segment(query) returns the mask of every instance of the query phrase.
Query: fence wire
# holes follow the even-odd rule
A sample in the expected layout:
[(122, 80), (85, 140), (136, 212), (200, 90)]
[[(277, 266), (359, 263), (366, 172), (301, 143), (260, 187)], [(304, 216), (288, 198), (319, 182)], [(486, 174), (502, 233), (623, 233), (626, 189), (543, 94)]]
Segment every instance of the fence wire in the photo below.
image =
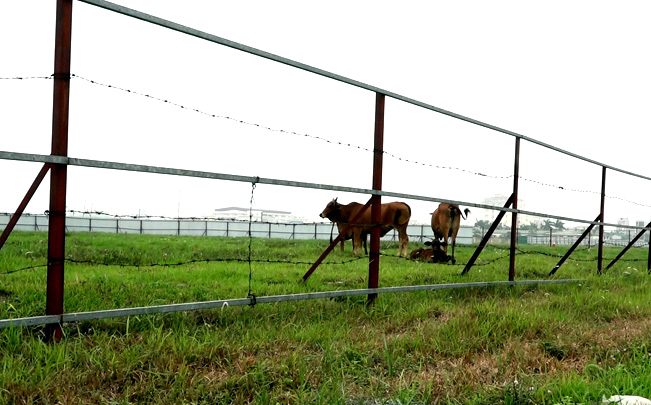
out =
[[(261, 124), (229, 116), (203, 111), (196, 108), (189, 107), (162, 97), (147, 94), (115, 85), (102, 83), (95, 80), (86, 78), (75, 74), (71, 74), (71, 78), (77, 78), (92, 84), (127, 93), (136, 96), (144, 97), (152, 100), (164, 103), (186, 110), (214, 118), (229, 120), (244, 125), (256, 127), (264, 130), (318, 140), (326, 143), (373, 153), (372, 149), (367, 148), (345, 142), (335, 141), (322, 137), (306, 133), (300, 133), (290, 130), (274, 128)], [(457, 167), (435, 165), (437, 164), (426, 163), (411, 159), (399, 156), (388, 151), (383, 151), (383, 154), (393, 159), (415, 165), (443, 170), (454, 171), (476, 176), (495, 179), (508, 179), (513, 178), (513, 174), (505, 175), (499, 175), (473, 171)], [(525, 177), (519, 177), (520, 180), (546, 187), (552, 188), (565, 191), (587, 194), (600, 195), (600, 191), (585, 190), (557, 185)], [(625, 202), (641, 207), (647, 207), (651, 208), (651, 205), (638, 202), (615, 196), (606, 195), (605, 197), (614, 200)], [(52, 79), (52, 76), (30, 76), (28, 77), (0, 77), (3, 80)]]
[[(65, 260), (69, 264), (108, 267), (133, 268), (137, 269), (146, 268), (174, 268), (203, 263), (207, 264), (214, 263), (241, 263), (248, 264), (249, 268), (253, 263), (301, 266), (311, 266), (313, 261), (264, 259), (257, 259), (252, 257), (228, 258), (215, 258), (195, 259), (173, 262), (153, 262), (147, 263), (137, 262), (101, 261), (76, 259), (68, 256)], [(554, 254), (542, 251), (524, 250), (517, 248), (515, 257), (520, 257), (532, 255), (538, 255), (558, 259), (562, 258), (563, 254)], [(505, 251), (503, 255), (487, 259), (480, 256), (474, 264), (474, 267), (487, 266), (509, 258), (509, 252)], [(358, 256), (347, 259), (323, 261), (322, 265), (334, 265), (343, 266), (364, 260), (368, 260), (368, 256)], [(0, 271), (0, 275), (7, 275), (20, 272), (34, 270), (47, 267), (47, 263), (8, 270)], [(380, 256), (387, 258), (415, 263), (419, 261), (380, 251)], [(577, 258), (571, 255), (567, 260), (586, 263), (597, 262), (597, 258)], [(436, 264), (443, 266), (465, 267), (467, 263), (458, 261), (456, 263)], [(641, 262), (646, 263), (648, 259), (626, 259), (625, 262)], [(578, 248), (575, 253), (589, 249), (587, 248)], [(608, 262), (614, 259), (605, 257), (602, 259)], [(251, 269), (250, 276), (251, 281), (253, 274)]]

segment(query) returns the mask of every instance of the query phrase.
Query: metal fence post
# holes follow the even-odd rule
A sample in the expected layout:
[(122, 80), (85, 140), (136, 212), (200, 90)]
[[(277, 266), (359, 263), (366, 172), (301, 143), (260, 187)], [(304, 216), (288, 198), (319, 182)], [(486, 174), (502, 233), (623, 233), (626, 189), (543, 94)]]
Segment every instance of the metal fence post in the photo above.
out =
[[(376, 93), (375, 125), (374, 136), (373, 170), (372, 185), (372, 190), (382, 190), (383, 145), (384, 131), (385, 95), (380, 93)], [(369, 269), (368, 288), (378, 288), (379, 284), (380, 238), (381, 229), (377, 226), (371, 228), (371, 236), (369, 258)], [(371, 198), (372, 202), (371, 209), (371, 221), (375, 225), (379, 224), (381, 219), (381, 195), (373, 195)], [(377, 294), (368, 294), (367, 299), (367, 304), (372, 304), (377, 297)]]
[(602, 181), (601, 192), (600, 215), (600, 219), (599, 234), (598, 257), (598, 261), (597, 265), (598, 269), (598, 274), (601, 275), (602, 273), (603, 249), (604, 241), (604, 228), (603, 224), (605, 221), (604, 211), (605, 209), (605, 192), (606, 172), (606, 168), (604, 165), (602, 168)]
[[(517, 241), (517, 212), (511, 212), (511, 227), (510, 256), (509, 277), (509, 281), (514, 281), (515, 275), (515, 264)], [(520, 142), (520, 138), (516, 136), (515, 153), (513, 193), (513, 209), (517, 210), (518, 206), (518, 195), (519, 173)]]
[[(48, 247), (48, 259), (46, 305), (46, 315), (63, 315), (64, 269), (65, 251), (65, 223), (67, 172), (67, 164), (54, 164), (51, 169)], [(56, 20), (55, 55), (54, 67), (52, 141), (51, 155), (67, 156), (68, 150), (68, 131), (70, 76), (72, 13), (72, 0), (57, 0)], [(64, 337), (59, 323), (46, 327), (46, 335), (48, 339), (58, 340)]]

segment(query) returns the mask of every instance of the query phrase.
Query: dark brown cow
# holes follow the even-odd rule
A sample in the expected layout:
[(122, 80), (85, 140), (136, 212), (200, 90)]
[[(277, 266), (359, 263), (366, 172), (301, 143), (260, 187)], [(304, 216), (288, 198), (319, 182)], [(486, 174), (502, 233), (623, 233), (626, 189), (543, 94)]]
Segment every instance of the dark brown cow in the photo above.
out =
[(426, 245), (431, 245), (431, 248), (421, 248), (413, 250), (410, 254), (410, 260), (420, 260), (432, 263), (445, 263), (451, 260), (451, 256), (447, 255), (440, 247), (440, 242), (436, 240), (432, 242), (425, 242)]
[[(385, 234), (389, 229), (393, 228), (397, 230), (399, 235), (399, 256), (407, 257), (409, 240), (408, 242), (407, 228), (411, 214), (411, 209), (406, 203), (398, 202), (389, 202), (381, 205), (380, 225), (382, 226), (381, 231)], [(321, 218), (326, 218), (338, 224), (347, 225), (365, 206), (354, 201), (345, 205), (338, 203), (336, 197), (327, 205), (320, 215)], [(371, 207), (368, 207), (361, 215), (352, 228), (353, 236), (353, 253), (358, 256), (363, 234), (368, 234), (373, 226), (371, 219)]]
[(455, 244), (461, 218), (465, 219), (470, 212), (471, 211), (467, 208), (462, 212), (458, 205), (455, 204), (441, 203), (437, 209), (432, 213), (431, 222), (431, 226), (435, 236), (435, 238), (441, 240), (444, 251), (447, 255), (448, 238), (451, 238), (452, 244), (452, 251), (451, 260), (453, 264), (456, 262), (454, 255)]

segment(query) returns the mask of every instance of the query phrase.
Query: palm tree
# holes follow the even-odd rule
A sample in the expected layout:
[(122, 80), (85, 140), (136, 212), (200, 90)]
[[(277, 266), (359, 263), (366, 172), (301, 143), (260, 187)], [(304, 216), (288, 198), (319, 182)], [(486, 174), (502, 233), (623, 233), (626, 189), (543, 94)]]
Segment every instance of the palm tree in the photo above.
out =
[(478, 237), (483, 237), (486, 230), (490, 227), (491, 224), (492, 223), (486, 220), (477, 220), (475, 224), (474, 225), (473, 232), (473, 236)]

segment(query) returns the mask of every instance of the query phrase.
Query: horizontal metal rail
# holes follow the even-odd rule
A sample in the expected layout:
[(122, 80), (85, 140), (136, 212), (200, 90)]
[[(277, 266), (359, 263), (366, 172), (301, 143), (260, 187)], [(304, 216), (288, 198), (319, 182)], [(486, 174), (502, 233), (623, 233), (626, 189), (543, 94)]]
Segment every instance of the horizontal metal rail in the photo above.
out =
[[(0, 159), (61, 164), (75, 166), (161, 174), (251, 183), (335, 191), (371, 195), (378, 195), (390, 197), (441, 203), (447, 203), (498, 211), (514, 212), (520, 214), (542, 217), (587, 224), (601, 225), (602, 223), (593, 221), (521, 210), (474, 203), (463, 201), (384, 191), (304, 182), (246, 176), (209, 172), (152, 166), (113, 162), (92, 160), (50, 155), (43, 155), (0, 151)], [(636, 226), (607, 223), (602, 224), (608, 226), (632, 229), (644, 229)]]
[(377, 93), (383, 94), (389, 97), (473, 124), (522, 139), (538, 145), (590, 163), (629, 175), (649, 180), (651, 178), (604, 164), (523, 135), (428, 104), (370, 85), (333, 73), (305, 64), (223, 38), (145, 13), (103, 0), (79, 0), (85, 3), (173, 30), (179, 32), (241, 51), (290, 66), (357, 87)]
[(106, 310), (30, 317), (0, 320), (0, 329), (10, 327), (21, 327), (52, 324), (56, 324), (130, 316), (157, 314), (197, 310), (261, 304), (266, 303), (273, 303), (366, 295), (371, 294), (442, 290), (468, 288), (475, 288), (561, 284), (586, 282), (585, 280), (567, 279), (559, 280), (533, 280), (511, 281), (482, 282), (405, 286), (321, 292), (267, 296), (251, 298), (229, 299), (199, 302)]

